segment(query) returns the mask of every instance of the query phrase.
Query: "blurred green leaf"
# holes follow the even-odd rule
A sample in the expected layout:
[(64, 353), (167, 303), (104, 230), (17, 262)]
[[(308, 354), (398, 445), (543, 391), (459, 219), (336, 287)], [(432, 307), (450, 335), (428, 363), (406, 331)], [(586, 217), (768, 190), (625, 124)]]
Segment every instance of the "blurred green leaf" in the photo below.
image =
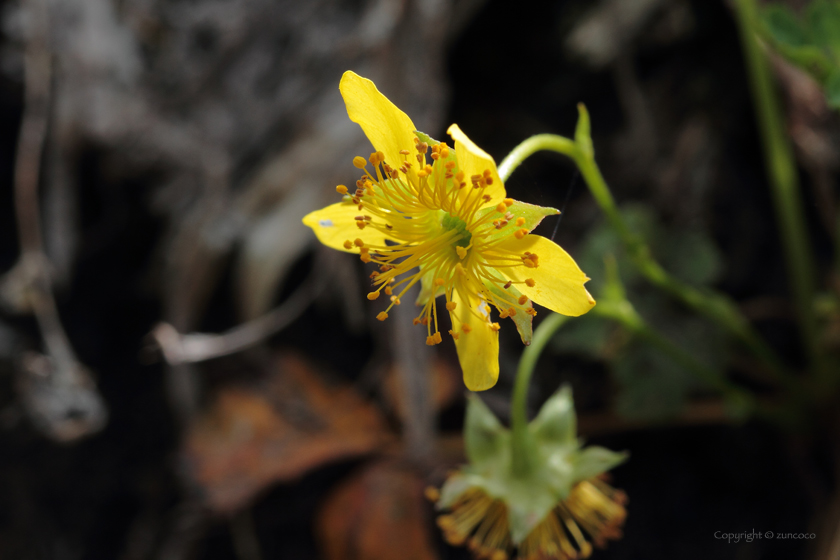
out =
[(830, 106), (834, 108), (840, 108), (840, 68), (835, 68), (828, 78), (825, 86), (827, 101)]
[[(840, 2), (825, 0), (816, 0), (810, 3), (806, 12), (806, 20), (810, 29), (810, 35), (815, 45), (829, 49), (835, 56), (840, 54)], [(839, 62), (835, 59), (835, 63)]]
[(808, 46), (810, 39), (807, 31), (800, 22), (797, 15), (786, 5), (769, 5), (763, 12), (763, 21), (766, 28), (773, 40), (778, 44), (796, 47)]

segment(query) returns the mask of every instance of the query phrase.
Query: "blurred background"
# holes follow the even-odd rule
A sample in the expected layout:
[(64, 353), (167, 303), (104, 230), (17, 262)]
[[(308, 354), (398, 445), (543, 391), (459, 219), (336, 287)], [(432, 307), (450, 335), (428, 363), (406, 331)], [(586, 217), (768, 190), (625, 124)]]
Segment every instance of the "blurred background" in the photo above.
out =
[[(536, 133), (573, 134), (579, 101), (589, 109), (597, 160), (627, 220), (670, 273), (691, 285), (728, 294), (790, 369), (799, 371), (803, 360), (733, 6), (723, 0), (148, 0), (23, 0), (3, 2), (0, 47), (0, 354), (0, 559), (73, 560), (467, 559), (468, 552), (444, 544), (422, 492), (463, 461), (462, 428), (465, 392), (452, 342), (429, 348), (404, 316), (386, 324), (373, 320), (381, 309), (365, 299), (369, 271), (356, 258), (319, 246), (300, 218), (336, 199), (334, 186), (355, 176), (351, 158), (372, 151), (360, 128), (348, 119), (337, 85), (345, 69), (369, 78), (423, 130), (441, 141), (453, 121), (498, 162), (519, 142)], [(783, 425), (737, 415), (715, 392), (651, 345), (603, 319), (586, 316), (561, 328), (538, 365), (530, 401), (534, 410), (563, 383), (573, 386), (582, 438), (632, 455), (611, 480), (631, 497), (624, 538), (593, 554), (602, 559), (839, 559), (840, 515), (837, 401), (823, 402), (813, 417)], [(505, 185), (512, 198), (565, 210), (537, 229), (569, 251), (591, 278), (595, 296), (603, 284), (605, 255), (615, 256), (629, 299), (648, 322), (707, 367), (765, 400), (785, 399), (756, 361), (719, 329), (646, 283), (633, 268), (570, 160), (542, 152), (525, 161)], [(816, 80), (775, 54), (771, 63), (795, 155), (820, 284), (830, 292), (840, 143), (840, 122)], [(522, 343), (509, 322), (501, 331), (501, 381), (481, 398), (504, 420)], [(725, 542), (714, 534), (750, 532), (816, 533), (816, 539)], [(824, 343), (839, 341), (837, 323), (826, 320)], [(807, 2), (790, 0), (794, 14)]]

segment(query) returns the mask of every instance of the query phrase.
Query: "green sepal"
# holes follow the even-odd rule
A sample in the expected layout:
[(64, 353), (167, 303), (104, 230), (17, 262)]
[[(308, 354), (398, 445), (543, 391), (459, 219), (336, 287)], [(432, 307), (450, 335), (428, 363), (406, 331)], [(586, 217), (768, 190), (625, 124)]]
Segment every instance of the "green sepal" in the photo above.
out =
[(571, 389), (567, 386), (563, 386), (544, 403), (536, 417), (529, 425), (529, 429), (533, 435), (538, 446), (546, 445), (557, 446), (577, 446), (576, 431), (576, 418)]
[(570, 458), (574, 471), (572, 484), (595, 477), (609, 470), (626, 461), (629, 457), (629, 453), (625, 452), (614, 452), (605, 448), (597, 446), (589, 446), (574, 452)]
[[(516, 315), (510, 318), (514, 323), (520, 335), (522, 342), (527, 346), (531, 344), (533, 332), (533, 316), (523, 311), (517, 311)], [(489, 280), (482, 280), (486, 289), (503, 302), (512, 300), (517, 302), (522, 293), (516, 287), (512, 285), (507, 289), (502, 288), (495, 283)], [(523, 307), (528, 308), (533, 307), (529, 299)]]
[[(513, 216), (507, 225), (500, 229), (491, 229), (489, 233), (481, 237), (487, 241), (499, 240), (512, 235), (515, 231), (523, 228), (530, 232), (547, 216), (560, 214), (559, 210), (553, 208), (534, 205), (518, 201), (514, 201), (513, 205), (507, 208), (506, 214), (508, 213)], [(503, 217), (503, 214), (499, 214), (496, 207), (489, 207), (481, 210), (477, 213), (476, 221), (479, 221), (489, 214), (498, 214), (499, 218)], [(521, 226), (515, 226), (516, 219), (520, 217), (524, 219), (524, 224)], [(488, 219), (486, 223), (492, 227), (492, 220)], [(479, 228), (485, 228), (488, 226), (483, 224)]]
[(467, 402), (464, 430), (465, 446), (467, 457), (473, 466), (480, 469), (487, 467), (502, 467), (491, 463), (498, 463), (506, 451), (504, 443), (508, 438), (504, 436), (505, 429), (496, 417), (483, 402), (480, 398), (474, 395), (469, 395)]
[(575, 135), (575, 142), (584, 155), (591, 159), (594, 157), (594, 149), (591, 137), (591, 129), (590, 118), (587, 109), (583, 103), (578, 103), (579, 118), (576, 126)]

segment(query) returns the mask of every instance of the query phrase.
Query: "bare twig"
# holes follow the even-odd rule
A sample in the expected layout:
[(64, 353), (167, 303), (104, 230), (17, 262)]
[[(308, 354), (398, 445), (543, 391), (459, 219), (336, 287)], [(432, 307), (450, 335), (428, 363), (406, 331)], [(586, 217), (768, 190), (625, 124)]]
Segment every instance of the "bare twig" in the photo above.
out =
[(48, 45), (49, 29), (49, 16), (46, 0), (27, 0), (24, 5), (29, 15), (29, 25), (25, 56), (24, 112), (18, 140), (15, 174), (15, 206), (21, 250), (19, 262), (4, 280), (4, 293), (16, 292), (15, 303), (19, 308), (35, 314), (48, 356), (30, 355), (22, 361), (18, 386), (24, 405), (37, 426), (49, 436), (61, 441), (69, 441), (97, 431), (105, 425), (107, 413), (90, 374), (76, 358), (67, 336), (61, 324), (52, 290), (48, 261), (43, 248), (38, 191), (41, 160), (49, 120), (52, 68), (51, 53)]
[(151, 333), (160, 348), (167, 363), (177, 365), (204, 361), (239, 352), (255, 345), (281, 330), (291, 323), (306, 309), (325, 287), (325, 279), (307, 279), (283, 304), (263, 316), (235, 327), (222, 334), (212, 334), (200, 333), (180, 334), (170, 323), (159, 323)]

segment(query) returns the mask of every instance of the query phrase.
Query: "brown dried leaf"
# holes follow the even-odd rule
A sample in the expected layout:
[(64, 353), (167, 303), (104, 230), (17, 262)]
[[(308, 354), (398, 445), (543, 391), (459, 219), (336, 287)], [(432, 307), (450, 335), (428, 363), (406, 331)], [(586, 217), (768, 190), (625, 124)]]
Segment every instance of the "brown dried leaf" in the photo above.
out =
[(394, 461), (372, 463), (341, 485), (329, 496), (317, 519), (317, 531), (325, 560), (434, 560), (438, 558), (431, 543), (429, 506), (423, 496), (425, 482), (416, 473)]
[(184, 452), (188, 473), (204, 492), (207, 506), (219, 513), (230, 513), (246, 505), (257, 493), (270, 484), (294, 479), (323, 464), (342, 458), (370, 453), (392, 438), (378, 409), (364, 400), (350, 387), (329, 387), (300, 357), (284, 356), (279, 359), (276, 373), (261, 386), (252, 388), (230, 387), (221, 391), (212, 407), (190, 427), (184, 446)]

